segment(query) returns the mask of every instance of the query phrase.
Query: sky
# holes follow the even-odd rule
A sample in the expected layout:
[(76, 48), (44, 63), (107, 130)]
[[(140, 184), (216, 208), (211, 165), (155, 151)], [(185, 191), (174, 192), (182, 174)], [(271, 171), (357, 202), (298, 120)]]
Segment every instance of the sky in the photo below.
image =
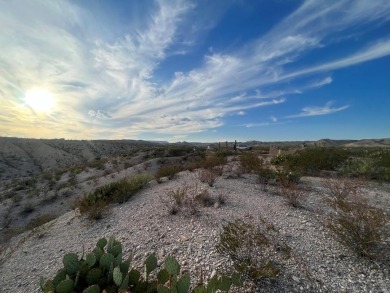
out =
[(67, 0), (0, 0), (0, 136), (40, 138), (93, 139), (133, 139), (175, 141), (266, 141), (383, 138), (390, 137), (390, 0), (341, 0), (335, 1), (299, 0), (154, 0)]

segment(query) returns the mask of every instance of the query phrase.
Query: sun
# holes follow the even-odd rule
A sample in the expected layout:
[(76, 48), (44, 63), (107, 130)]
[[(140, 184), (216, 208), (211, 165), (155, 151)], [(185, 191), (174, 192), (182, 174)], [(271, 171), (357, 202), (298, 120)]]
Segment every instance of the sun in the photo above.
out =
[(30, 90), (25, 93), (25, 100), (26, 104), (30, 106), (34, 111), (41, 112), (50, 112), (54, 104), (54, 96), (49, 91), (41, 89), (32, 89), (34, 90)]

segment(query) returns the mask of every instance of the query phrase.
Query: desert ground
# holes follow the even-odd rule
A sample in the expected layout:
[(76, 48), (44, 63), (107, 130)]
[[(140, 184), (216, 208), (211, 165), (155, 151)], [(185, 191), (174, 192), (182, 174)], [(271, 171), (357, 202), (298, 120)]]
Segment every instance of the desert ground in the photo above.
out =
[[(194, 284), (201, 272), (206, 280), (216, 274), (233, 272), (234, 261), (226, 254), (217, 249), (223, 229), (230, 223), (239, 220), (251, 227), (258, 227), (270, 234), (271, 244), (266, 247), (245, 247), (244, 252), (255, 258), (259, 255), (270, 260), (279, 269), (276, 277), (255, 279), (245, 278), (242, 288), (233, 288), (230, 292), (389, 292), (390, 285), (389, 238), (385, 238), (378, 257), (374, 259), (358, 256), (337, 241), (334, 235), (325, 224), (330, 211), (324, 200), (330, 196), (326, 183), (330, 181), (343, 185), (344, 180), (307, 176), (301, 177), (298, 186), (304, 195), (297, 206), (292, 206), (283, 194), (284, 190), (277, 182), (262, 182), (254, 172), (242, 170), (240, 163), (240, 153), (227, 156), (227, 161), (217, 168), (212, 185), (202, 180), (203, 168), (182, 171), (173, 176), (154, 179), (153, 175), (163, 164), (184, 164), (191, 161), (192, 156), (177, 156), (161, 157), (161, 152), (153, 146), (139, 147), (123, 142), (114, 150), (102, 147), (106, 143), (96, 144), (92, 153), (90, 143), (83, 143), (62, 155), (45, 149), (38, 150), (32, 145), (28, 147), (37, 153), (29, 153), (29, 158), (39, 158), (17, 164), (14, 157), (13, 167), (5, 166), (3, 170), (10, 170), (12, 175), (2, 175), (0, 215), (1, 215), (0, 284), (1, 292), (40, 292), (40, 278), (49, 279), (61, 268), (63, 255), (67, 252), (81, 253), (83, 247), (87, 252), (92, 250), (98, 239), (112, 236), (121, 241), (125, 249), (124, 254), (134, 253), (133, 267), (141, 268), (147, 255), (156, 254), (160, 266), (167, 255), (173, 255), (180, 263), (182, 270), (190, 272)], [(75, 200), (93, 192), (96, 188), (123, 179), (128, 179), (145, 172), (151, 176), (147, 185), (125, 203), (107, 205), (105, 215), (100, 219), (90, 219), (78, 209)], [(368, 200), (369, 204), (382, 210), (386, 215), (390, 215), (390, 183), (367, 180), (358, 189), (359, 196)], [(186, 199), (183, 204), (178, 206), (171, 195), (181, 192)], [(53, 156), (51, 160), (42, 159), (47, 151)], [(6, 146), (2, 143), (3, 159)], [(57, 156), (64, 159), (53, 161)], [(388, 223), (384, 229), (389, 232)]]

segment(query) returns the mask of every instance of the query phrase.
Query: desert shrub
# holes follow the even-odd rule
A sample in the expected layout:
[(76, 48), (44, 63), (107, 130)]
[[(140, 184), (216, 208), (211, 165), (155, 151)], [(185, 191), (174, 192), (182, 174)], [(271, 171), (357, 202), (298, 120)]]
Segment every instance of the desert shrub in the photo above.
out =
[(21, 214), (26, 215), (32, 213), (35, 209), (35, 208), (31, 203), (27, 203), (23, 208), (21, 212)]
[(15, 187), (14, 190), (16, 191), (23, 190), (29, 188), (34, 188), (36, 185), (38, 181), (38, 178), (36, 177), (31, 177), (29, 178), (23, 179), (17, 182)]
[(297, 152), (293, 154), (288, 154), (283, 157), (278, 158), (282, 160), (278, 163), (285, 167), (289, 170), (296, 171), (311, 175), (315, 175), (319, 174), (321, 170), (336, 171), (341, 164), (350, 157), (351, 151), (346, 149), (340, 148), (326, 148), (316, 147), (314, 148), (308, 148)]
[(206, 207), (208, 207), (213, 206), (216, 201), (213, 197), (212, 198), (207, 190), (203, 190), (197, 194), (194, 198), (195, 202), (197, 202)]
[(86, 165), (81, 166), (81, 171), (83, 171), (87, 166), (91, 168), (94, 168), (100, 170), (104, 170), (105, 168), (105, 164), (107, 161), (106, 159), (94, 158), (96, 159), (90, 162)]
[(107, 204), (115, 202), (122, 203), (126, 201), (136, 194), (140, 190), (145, 187), (148, 182), (150, 178), (148, 174), (137, 174), (129, 180), (123, 179), (119, 181), (115, 182), (99, 187), (93, 192), (89, 194), (85, 197), (80, 200), (76, 200), (75, 206), (79, 208), (82, 214), (87, 212), (90, 218), (94, 218), (99, 219), (100, 215), (99, 210), (103, 210)]
[(226, 196), (224, 194), (220, 193), (219, 193), (217, 197), (217, 202), (218, 200), (219, 205), (224, 205), (226, 202)]
[(260, 168), (256, 170), (256, 174), (258, 177), (258, 182), (261, 184), (267, 184), (272, 180), (276, 180), (278, 176), (278, 172), (275, 170), (268, 168)]
[(374, 258), (378, 256), (382, 257), (390, 254), (390, 244), (385, 242), (386, 236), (384, 232), (386, 225), (390, 219), (382, 210), (372, 206), (363, 198), (357, 193), (361, 185), (355, 181), (345, 181), (339, 182), (335, 180), (329, 181), (325, 185), (331, 195), (324, 200), (333, 210), (328, 217), (325, 224), (333, 233), (336, 239), (342, 244), (349, 248), (357, 255), (363, 257), (369, 257)]
[(189, 170), (191, 172), (201, 167), (201, 160), (197, 160), (195, 161), (190, 161), (186, 163), (183, 167), (183, 170)]
[(221, 170), (224, 171), (225, 175), (224, 177), (227, 179), (230, 179), (241, 178), (245, 171), (241, 164), (231, 163), (233, 164), (228, 164)]
[(184, 156), (186, 155), (194, 152), (194, 148), (191, 146), (171, 146), (166, 149), (165, 154), (166, 157), (173, 157)]
[(218, 176), (215, 171), (208, 169), (201, 169), (203, 170), (199, 170), (198, 175), (199, 180), (204, 183), (207, 183), (211, 188), (214, 184), (214, 183)]
[(245, 152), (240, 155), (240, 163), (246, 173), (250, 173), (252, 171), (256, 171), (262, 168), (263, 162), (258, 156), (256, 153), (250, 152)]
[(364, 177), (370, 179), (379, 180), (390, 181), (390, 169), (385, 166), (381, 166), (379, 158), (367, 157), (352, 157), (347, 160), (343, 162), (343, 163), (338, 170), (339, 174), (348, 177)]
[(208, 190), (199, 187), (197, 183), (193, 185), (185, 185), (174, 190), (169, 191), (165, 196), (160, 197), (161, 202), (166, 206), (170, 214), (175, 214), (182, 213), (185, 215), (198, 215), (200, 212), (199, 207), (208, 207), (213, 206), (217, 201), (221, 206), (225, 201), (225, 197), (221, 196), (217, 198), (210, 195)]
[(36, 228), (55, 219), (57, 216), (53, 214), (49, 213), (48, 214), (44, 214), (36, 217), (31, 220), (30, 221), (27, 225), (26, 228), (27, 230), (31, 230)]
[[(288, 251), (290, 254), (290, 249), (276, 249), (277, 246), (275, 238), (276, 233), (272, 225), (267, 224), (263, 219), (262, 222), (264, 227), (261, 228), (253, 224), (238, 219), (224, 225), (220, 234), (219, 242), (216, 247), (218, 252), (229, 257), (233, 261), (233, 265), (236, 270), (245, 277), (255, 280), (267, 278), (275, 278), (279, 275), (280, 267), (276, 259), (278, 252)], [(282, 247), (288, 247), (284, 245)]]
[(174, 215), (180, 212), (184, 212), (185, 214), (196, 215), (200, 212), (198, 210), (194, 200), (196, 192), (194, 196), (194, 190), (191, 190), (188, 185), (184, 185), (184, 186), (168, 192), (166, 198), (161, 198), (161, 200), (165, 205), (167, 207), (170, 214)]
[(95, 248), (90, 252), (80, 257), (74, 253), (66, 253), (63, 258), (64, 267), (59, 270), (54, 278), (46, 281), (41, 280), (41, 289), (45, 292), (63, 293), (72, 292), (94, 293), (105, 292), (130, 292), (139, 293), (148, 292), (152, 293), (163, 292), (177, 292), (181, 293), (196, 292), (215, 292), (218, 290), (229, 291), (232, 285), (237, 286), (241, 286), (241, 276), (235, 272), (231, 277), (226, 275), (212, 277), (205, 286), (202, 279), (191, 292), (191, 280), (188, 272), (181, 272), (180, 265), (173, 256), (166, 257), (162, 268), (154, 274), (150, 274), (155, 271), (158, 265), (157, 259), (153, 254), (148, 256), (144, 262), (144, 267), (142, 271), (138, 270), (132, 266), (132, 254), (125, 260), (123, 260), (123, 245), (112, 237), (108, 241), (104, 238), (98, 240)]
[(229, 149), (220, 149), (222, 150), (218, 150), (216, 153), (216, 156), (221, 157), (225, 157), (229, 156), (234, 155), (234, 151), (233, 151)]
[(178, 165), (172, 164), (168, 164), (166, 165), (162, 165), (157, 171), (155, 175), (156, 180), (160, 183), (161, 182), (161, 178), (166, 177), (169, 179), (173, 179), (176, 174), (182, 171), (182, 167)]
[(292, 171), (280, 170), (275, 173), (276, 175), (276, 181), (285, 187), (289, 187), (290, 185), (294, 185), (298, 183), (299, 183), (301, 176), (297, 171)]
[(280, 195), (286, 199), (287, 204), (296, 208), (303, 207), (304, 202), (307, 197), (307, 193), (303, 190), (296, 184), (293, 183), (287, 186), (282, 186), (279, 192)]
[(207, 156), (201, 163), (201, 167), (207, 169), (211, 169), (218, 166), (222, 166), (226, 164), (227, 160), (226, 157), (211, 156)]

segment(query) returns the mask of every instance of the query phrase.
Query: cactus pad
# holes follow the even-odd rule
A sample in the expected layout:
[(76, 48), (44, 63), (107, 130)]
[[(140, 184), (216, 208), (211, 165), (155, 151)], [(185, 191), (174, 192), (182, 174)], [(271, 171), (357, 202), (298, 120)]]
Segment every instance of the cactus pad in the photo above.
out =
[(81, 292), (84, 293), (100, 293), (100, 289), (99, 285), (95, 285), (97, 284), (90, 286)]
[(179, 264), (174, 257), (170, 256), (167, 256), (165, 260), (165, 269), (167, 270), (170, 275), (178, 275), (180, 271), (180, 266)]
[(54, 286), (58, 285), (60, 282), (66, 279), (66, 274), (67, 272), (65, 268), (58, 270), (56, 275), (53, 280), (53, 282)]
[(87, 284), (92, 285), (97, 283), (99, 279), (102, 274), (102, 272), (100, 268), (93, 268), (88, 272), (86, 276), (86, 280)]
[(98, 247), (102, 249), (100, 250), (104, 250), (104, 248), (107, 244), (107, 240), (104, 238), (100, 238), (102, 239), (99, 239), (96, 245)]
[(101, 256), (104, 254), (104, 250), (97, 246), (96, 246), (93, 251), (93, 252), (95, 255), (97, 261), (99, 261)]
[(190, 277), (188, 273), (184, 273), (178, 281), (176, 286), (177, 290), (178, 293), (187, 293), (189, 291), (190, 283)]
[(87, 263), (89, 267), (93, 267), (96, 262), (96, 257), (94, 253), (89, 253), (88, 255), (87, 253), (86, 259), (86, 263)]
[(111, 265), (114, 260), (114, 256), (112, 254), (106, 253), (101, 256), (99, 264), (101, 268), (103, 268), (107, 270), (109, 270)]
[(159, 271), (157, 275), (157, 279), (159, 284), (164, 285), (169, 279), (169, 274), (167, 270), (165, 269), (163, 269)]
[(166, 287), (162, 285), (159, 285), (157, 288), (157, 292), (160, 293), (171, 293), (171, 290), (170, 290)]
[(219, 289), (223, 291), (227, 291), (229, 290), (232, 283), (230, 277), (225, 276), (221, 276), (218, 280), (218, 289)]
[(69, 275), (71, 275), (76, 274), (79, 268), (79, 264), (78, 257), (75, 253), (67, 253), (63, 258), (63, 263), (66, 270)]
[(116, 257), (120, 254), (122, 253), (122, 245), (120, 243), (116, 243), (114, 244), (113, 244), (110, 250), (110, 253)]
[(145, 261), (146, 276), (147, 275), (149, 275), (157, 266), (157, 260), (155, 256), (155, 255), (151, 254), (153, 255), (148, 256), (148, 257)]
[(115, 267), (113, 271), (113, 277), (114, 283), (118, 286), (120, 286), (122, 283), (123, 276), (121, 272), (119, 267)]
[(61, 281), (56, 287), (56, 292), (59, 293), (69, 293), (73, 292), (74, 282), (72, 280), (68, 279)]
[(129, 272), (128, 277), (129, 275), (129, 284), (133, 285), (137, 285), (139, 282), (140, 276), (140, 272), (137, 270), (133, 269)]

